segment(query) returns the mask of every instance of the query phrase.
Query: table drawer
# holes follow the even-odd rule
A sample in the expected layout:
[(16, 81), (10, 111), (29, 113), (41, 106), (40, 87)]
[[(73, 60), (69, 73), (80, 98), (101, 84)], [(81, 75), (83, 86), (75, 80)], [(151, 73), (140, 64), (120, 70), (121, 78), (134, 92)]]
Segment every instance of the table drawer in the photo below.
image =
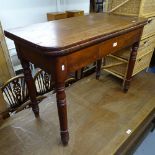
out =
[(137, 41), (138, 41), (141, 34), (141, 29), (137, 29), (137, 30), (132, 31), (114, 38), (108, 40), (104, 42), (99, 45), (99, 57), (101, 57), (101, 58), (105, 56), (110, 53), (113, 53), (121, 49), (127, 47), (125, 46), (130, 46)]
[(99, 57), (98, 56), (99, 51), (98, 50), (98, 45), (95, 45), (84, 49), (77, 52), (75, 52), (71, 54), (66, 56), (67, 61), (68, 71), (69, 73), (77, 70), (87, 66), (87, 65), (92, 63), (96, 61)]

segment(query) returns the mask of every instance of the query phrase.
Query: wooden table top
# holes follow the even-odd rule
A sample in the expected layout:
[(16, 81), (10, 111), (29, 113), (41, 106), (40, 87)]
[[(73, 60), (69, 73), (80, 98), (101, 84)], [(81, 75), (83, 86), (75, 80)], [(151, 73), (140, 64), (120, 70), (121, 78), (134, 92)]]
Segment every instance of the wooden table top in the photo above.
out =
[(84, 46), (93, 43), (97, 43), (103, 41), (103, 40), (108, 38), (113, 37), (119, 33), (126, 31), (128, 31), (131, 29), (135, 29), (143, 25), (147, 22), (147, 20), (142, 18), (132, 17), (122, 16), (103, 13), (100, 13), (96, 14), (92, 14), (73, 18), (69, 18), (56, 21), (52, 21), (43, 23), (36, 24), (24, 27), (11, 30), (5, 31), (5, 35), (11, 39), (17, 41), (23, 41), (23, 43), (28, 44), (36, 48), (39, 48), (45, 51), (47, 50), (52, 52), (53, 50), (58, 51), (77, 46)]

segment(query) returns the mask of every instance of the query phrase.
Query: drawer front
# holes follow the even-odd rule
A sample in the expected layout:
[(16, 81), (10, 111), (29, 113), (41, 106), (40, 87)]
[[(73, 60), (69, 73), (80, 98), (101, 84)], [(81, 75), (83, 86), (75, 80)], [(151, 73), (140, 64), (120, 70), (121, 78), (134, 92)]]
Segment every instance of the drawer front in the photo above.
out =
[(66, 56), (67, 62), (68, 73), (75, 71), (82, 68), (83, 67), (87, 66), (88, 64), (92, 63), (98, 59), (98, 55), (99, 51), (98, 53), (99, 49), (98, 51), (98, 45), (94, 45), (94, 46), (86, 48), (86, 49), (81, 50), (77, 52), (75, 52), (71, 54)]
[(151, 17), (150, 19), (149, 17), (149, 22), (148, 23), (144, 28), (142, 36), (142, 39), (144, 39), (151, 36), (155, 34), (155, 17)]
[(140, 36), (141, 36), (141, 33), (142, 29), (139, 29), (132, 31), (114, 38), (108, 40), (104, 42), (99, 45), (99, 57), (101, 57), (101, 58), (105, 56), (110, 53), (113, 53), (127, 46), (131, 46), (134, 42), (138, 41)]
[(136, 60), (135, 65), (133, 72), (133, 76), (134, 75), (148, 67), (149, 67), (150, 63), (153, 53), (153, 51), (150, 51), (149, 53), (140, 58)]
[(155, 36), (154, 36), (147, 38), (143, 40), (141, 40), (139, 48), (137, 54), (137, 58), (138, 58), (146, 54), (146, 52), (151, 51), (154, 49), (155, 45)]

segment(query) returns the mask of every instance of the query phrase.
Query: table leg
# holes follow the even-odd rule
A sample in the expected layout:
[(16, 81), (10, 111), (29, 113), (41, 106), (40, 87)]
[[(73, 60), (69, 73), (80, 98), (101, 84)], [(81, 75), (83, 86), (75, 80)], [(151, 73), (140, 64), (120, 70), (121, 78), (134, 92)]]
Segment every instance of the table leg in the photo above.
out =
[(78, 80), (78, 71), (75, 71), (75, 79)]
[(130, 84), (130, 82), (132, 78), (133, 71), (136, 59), (138, 47), (139, 47), (139, 42), (137, 42), (133, 44), (129, 60), (128, 65), (126, 76), (123, 83), (123, 88), (124, 92), (127, 92), (129, 88)]
[(84, 68), (81, 69), (76, 71), (75, 74), (75, 79), (77, 80), (81, 80), (79, 79), (83, 78), (83, 72)]
[(81, 80), (84, 76), (84, 68), (85, 67), (81, 68), (80, 72), (81, 74), (80, 73), (80, 78)]
[(102, 59), (98, 59), (100, 60), (97, 60), (96, 67), (96, 79), (99, 79), (101, 72)]
[(39, 115), (39, 108), (36, 97), (36, 89), (34, 81), (32, 77), (32, 76), (29, 63), (28, 61), (21, 59), (19, 60), (21, 60), (21, 64), (23, 68), (25, 80), (27, 85), (28, 91), (30, 97), (32, 110), (33, 110), (35, 117), (38, 117)]
[(57, 105), (59, 118), (60, 126), (61, 142), (62, 140), (63, 145), (67, 145), (69, 140), (68, 124), (67, 123), (67, 107), (66, 102), (65, 87), (65, 82), (56, 82), (56, 91)]

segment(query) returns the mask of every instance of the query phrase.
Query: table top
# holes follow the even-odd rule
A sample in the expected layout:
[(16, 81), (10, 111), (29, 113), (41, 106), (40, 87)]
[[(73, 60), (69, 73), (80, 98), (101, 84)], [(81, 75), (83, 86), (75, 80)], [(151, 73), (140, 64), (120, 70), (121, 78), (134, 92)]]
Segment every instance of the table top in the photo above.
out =
[(103, 13), (95, 13), (97, 14), (92, 14), (73, 18), (69, 18), (60, 20), (36, 24), (28, 26), (5, 31), (5, 35), (9, 38), (15, 41), (21, 42), (21, 40), (24, 44), (28, 44), (36, 48), (39, 48), (45, 51), (57, 51), (64, 50), (68, 48), (72, 48), (76, 46), (84, 46), (89, 44), (93, 42), (100, 42), (115, 35), (117, 35), (122, 32), (129, 31), (129, 30), (144, 26), (147, 22), (147, 19), (142, 18), (122, 16)]

